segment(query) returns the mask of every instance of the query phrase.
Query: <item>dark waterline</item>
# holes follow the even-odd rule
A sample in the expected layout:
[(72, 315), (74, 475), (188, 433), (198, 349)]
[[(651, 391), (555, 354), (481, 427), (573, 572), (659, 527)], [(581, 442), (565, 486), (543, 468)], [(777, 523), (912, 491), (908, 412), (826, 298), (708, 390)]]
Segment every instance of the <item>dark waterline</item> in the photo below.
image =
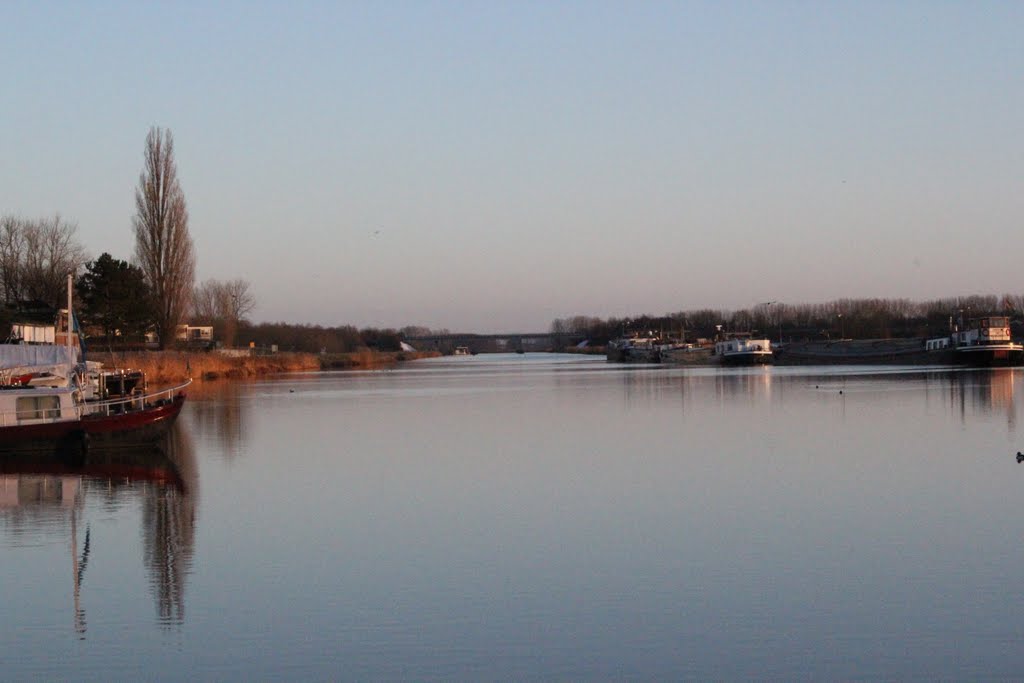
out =
[(1024, 520), (1018, 511), (1024, 475), (1014, 456), (1024, 445), (1017, 428), (1024, 372), (874, 368), (675, 369), (613, 366), (586, 356), (508, 355), (420, 361), (389, 371), (296, 375), (269, 381), (200, 387), (159, 456), (140, 455), (156, 475), (115, 479), (95, 472), (0, 474), (0, 664), (4, 680), (533, 679), (1002, 679), (1018, 677), (1024, 606), (1017, 579), (1024, 567)]

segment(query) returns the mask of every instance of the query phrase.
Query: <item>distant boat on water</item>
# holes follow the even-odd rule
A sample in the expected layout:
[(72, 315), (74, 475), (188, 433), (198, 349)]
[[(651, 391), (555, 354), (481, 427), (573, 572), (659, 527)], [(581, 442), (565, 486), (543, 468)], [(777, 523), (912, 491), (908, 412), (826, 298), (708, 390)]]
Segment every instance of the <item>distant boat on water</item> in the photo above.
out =
[(754, 339), (737, 337), (716, 342), (715, 347), (715, 355), (719, 357), (722, 365), (764, 365), (773, 363), (773, 355), (770, 339)]
[(679, 365), (711, 365), (717, 363), (720, 359), (715, 354), (714, 346), (706, 344), (702, 345), (694, 344), (676, 344), (661, 349), (660, 354), (661, 363)]
[(751, 339), (748, 333), (735, 333), (721, 339), (713, 345), (707, 344), (698, 345), (679, 342), (669, 342), (657, 337), (631, 337), (612, 340), (606, 348), (606, 359), (611, 362), (658, 363), (687, 365), (755, 365), (772, 363), (772, 349), (770, 339)]
[(782, 365), (835, 364), (961, 365), (978, 367), (1018, 366), (1024, 364), (1024, 346), (1011, 340), (1008, 317), (1002, 316), (991, 316), (969, 321), (968, 329), (952, 331), (950, 335), (935, 338), (883, 339), (791, 342), (775, 349), (775, 362)]
[(931, 352), (940, 352), (952, 347), (954, 363), (978, 367), (1017, 366), (1024, 363), (1024, 345), (1012, 341), (1008, 317), (1003, 316), (990, 316), (971, 321), (971, 328), (960, 332), (954, 332), (948, 339), (948, 346), (945, 338), (927, 340), (926, 349)]
[(660, 363), (660, 348), (663, 342), (658, 338), (651, 336), (644, 337), (638, 336), (633, 336), (610, 340), (606, 347), (606, 361), (613, 362)]
[(827, 340), (820, 340), (801, 342), (789, 342), (774, 349), (774, 362), (778, 365), (886, 364), (951, 364), (951, 353), (928, 353), (925, 338), (907, 339)]

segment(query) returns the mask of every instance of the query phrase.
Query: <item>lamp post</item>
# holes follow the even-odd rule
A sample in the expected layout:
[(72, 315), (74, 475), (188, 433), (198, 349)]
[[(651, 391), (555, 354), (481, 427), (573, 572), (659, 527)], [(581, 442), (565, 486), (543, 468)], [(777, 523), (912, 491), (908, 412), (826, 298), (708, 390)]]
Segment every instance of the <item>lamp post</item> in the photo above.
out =
[(844, 327), (843, 322), (843, 313), (837, 313), (837, 317), (840, 324), (840, 340), (845, 339)]

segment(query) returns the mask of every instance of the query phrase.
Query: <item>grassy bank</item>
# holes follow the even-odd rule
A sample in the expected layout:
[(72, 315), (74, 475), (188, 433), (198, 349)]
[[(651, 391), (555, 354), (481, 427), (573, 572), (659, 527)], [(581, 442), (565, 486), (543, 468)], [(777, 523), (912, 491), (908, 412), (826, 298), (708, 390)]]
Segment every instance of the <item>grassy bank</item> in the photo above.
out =
[(280, 353), (262, 356), (231, 356), (214, 352), (144, 351), (122, 353), (90, 352), (89, 359), (101, 362), (108, 368), (130, 368), (144, 370), (150, 383), (159, 384), (182, 381), (190, 377), (197, 380), (213, 380), (225, 378), (247, 378), (291, 372), (314, 371), (325, 369), (369, 369), (387, 367), (402, 361), (431, 356), (436, 354), (413, 352), (394, 353), (366, 351), (343, 354)]

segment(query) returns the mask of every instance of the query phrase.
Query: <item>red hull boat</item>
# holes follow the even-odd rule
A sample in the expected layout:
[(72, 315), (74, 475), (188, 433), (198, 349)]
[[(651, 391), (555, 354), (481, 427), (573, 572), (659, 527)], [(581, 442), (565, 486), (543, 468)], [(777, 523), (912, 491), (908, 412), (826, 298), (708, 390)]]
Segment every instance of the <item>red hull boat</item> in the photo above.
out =
[(108, 447), (133, 447), (156, 440), (163, 436), (182, 410), (188, 383), (148, 395), (137, 395), (113, 400), (94, 402), (79, 400), (80, 392), (71, 388), (0, 389), (0, 405), (9, 409), (0, 413), (0, 451), (26, 451), (55, 452), (72, 448), (88, 449), (92, 444)]

